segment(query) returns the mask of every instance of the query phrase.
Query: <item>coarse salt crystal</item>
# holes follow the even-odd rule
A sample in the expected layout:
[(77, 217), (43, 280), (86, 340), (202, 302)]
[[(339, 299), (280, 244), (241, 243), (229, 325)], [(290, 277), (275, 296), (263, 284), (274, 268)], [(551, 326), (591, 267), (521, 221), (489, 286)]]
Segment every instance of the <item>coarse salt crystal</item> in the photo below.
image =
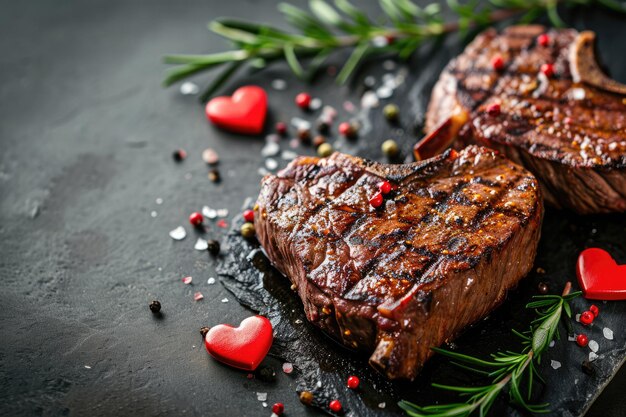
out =
[(296, 128), (298, 129), (309, 130), (311, 127), (311, 123), (308, 121), (304, 119), (297, 117), (293, 117), (291, 120), (291, 124)]
[(156, 202), (157, 205), (161, 205), (163, 203), (163, 199), (161, 198), (156, 198), (155, 202)]
[(281, 152), (281, 158), (284, 160), (292, 160), (296, 158), (297, 157), (297, 153), (287, 150), (285, 150)]
[(613, 340), (614, 339), (614, 335), (613, 331), (609, 328), (605, 327), (604, 329), (603, 327), (603, 334), (605, 338), (609, 340)]
[(576, 314), (575, 318), (576, 322), (580, 322), (580, 318), (581, 314)]
[(206, 217), (210, 219), (215, 219), (217, 216), (217, 211), (207, 206), (204, 206), (202, 209), (202, 214)]
[(363, 95), (361, 99), (361, 106), (368, 109), (377, 107), (379, 104), (379, 100), (377, 94), (372, 91), (368, 91), (363, 94)]
[(371, 41), (373, 46), (377, 47), (378, 48), (386, 47), (389, 43), (388, 39), (384, 36), (374, 36)]
[(198, 239), (194, 246), (194, 249), (201, 251), (207, 250), (208, 246), (208, 242), (206, 240), (202, 238), (198, 238)]
[(88, 365), (84, 365), (84, 368), (87, 369), (91, 369), (92, 367)]
[(299, 324), (298, 325), (303, 323), (304, 322), (300, 319), (296, 319), (295, 322), (295, 324)]
[(202, 293), (200, 292), (195, 292), (194, 295), (194, 301), (199, 301), (203, 299), (204, 297)]
[(382, 402), (378, 404), (378, 407), (382, 409), (384, 409), (386, 407), (386, 403), (384, 402)]
[(156, 211), (151, 211), (151, 216), (152, 218), (156, 218), (158, 214)]
[(177, 240), (183, 240), (186, 236), (186, 230), (181, 226), (180, 226), (175, 229), (169, 232), (169, 235), (172, 239)]
[(278, 155), (280, 152), (280, 147), (278, 143), (274, 142), (267, 142), (265, 146), (262, 148), (261, 153), (262, 156), (267, 157)]
[(322, 381), (320, 380), (318, 380), (316, 384), (317, 387), (320, 388), (322, 387)]
[(257, 400), (260, 401), (266, 401), (267, 399), (267, 393), (265, 392), (258, 392), (256, 393), (257, 397)]
[(266, 158), (265, 164), (266, 168), (270, 170), (274, 170), (278, 167), (278, 163), (275, 159), (269, 158), (267, 160)]
[(291, 363), (285, 362), (287, 363), (283, 363), (282, 368), (283, 372), (286, 374), (291, 374), (293, 371), (293, 364)]
[(576, 335), (571, 334), (569, 335), (568, 336), (568, 341), (572, 342), (575, 341), (576, 341)]
[(187, 276), (182, 278), (182, 282), (186, 285), (188, 285), (192, 283), (192, 278), (191, 276)]
[(199, 92), (199, 88), (195, 83), (191, 82), (183, 82), (185, 83), (181, 84), (180, 89), (181, 94), (186, 95), (194, 95), (198, 93)]
[(287, 88), (287, 84), (285, 80), (281, 79), (274, 79), (271, 83), (272, 88), (279, 91), (285, 90)]
[(559, 361), (551, 360), (551, 367), (556, 370), (557, 369), (561, 367), (561, 363)]
[(598, 357), (598, 355), (594, 352), (589, 352), (588, 360), (591, 362), (597, 359)]
[(385, 85), (378, 88), (376, 91), (377, 96), (382, 99), (390, 98), (393, 94), (393, 89)]
[(315, 110), (319, 109), (322, 105), (322, 103), (321, 99), (317, 98), (313, 98), (310, 102), (309, 107), (311, 110)]
[(365, 86), (370, 88), (374, 86), (376, 83), (376, 78), (373, 76), (366, 76), (363, 81)]
[(599, 344), (594, 340), (590, 340), (588, 343), (588, 345), (591, 351), (595, 353), (596, 352), (597, 352), (599, 348)]
[(263, 402), (262, 405), (263, 407), (267, 408), (268, 405), (267, 402)]
[(211, 285), (215, 284), (216, 281), (214, 277), (210, 277), (207, 282), (210, 286)]
[(572, 98), (575, 100), (581, 100), (585, 99), (586, 93), (584, 89), (580, 88), (575, 88), (571, 90), (571, 92)]
[(224, 208), (216, 210), (216, 213), (218, 217), (227, 217), (229, 213), (228, 209)]
[(224, 298), (220, 301), (223, 303), (227, 303), (229, 302), (228, 298)]
[(551, 348), (555, 345), (555, 341), (553, 340), (549, 343), (549, 347)]

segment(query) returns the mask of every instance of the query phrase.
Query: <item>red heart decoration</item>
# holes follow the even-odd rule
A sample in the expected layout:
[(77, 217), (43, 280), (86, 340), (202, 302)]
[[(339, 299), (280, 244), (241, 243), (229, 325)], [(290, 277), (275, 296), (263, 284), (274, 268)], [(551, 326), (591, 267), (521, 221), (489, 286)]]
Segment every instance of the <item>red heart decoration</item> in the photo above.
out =
[(577, 265), (577, 273), (578, 281), (584, 293), (585, 298), (600, 300), (626, 300), (626, 265), (618, 265), (608, 252), (598, 248), (590, 248), (585, 250), (579, 255)]
[(221, 324), (211, 328), (205, 338), (205, 346), (210, 355), (222, 362), (236, 368), (251, 371), (255, 370), (267, 354), (272, 344), (273, 336), (272, 326), (269, 320), (262, 316), (254, 316), (244, 319), (239, 326), (235, 328), (227, 324)]
[(216, 97), (209, 101), (206, 106), (206, 114), (208, 119), (217, 126), (230, 131), (246, 134), (258, 134), (262, 132), (267, 112), (267, 95), (264, 89), (257, 86), (245, 86), (236, 90), (231, 97)]

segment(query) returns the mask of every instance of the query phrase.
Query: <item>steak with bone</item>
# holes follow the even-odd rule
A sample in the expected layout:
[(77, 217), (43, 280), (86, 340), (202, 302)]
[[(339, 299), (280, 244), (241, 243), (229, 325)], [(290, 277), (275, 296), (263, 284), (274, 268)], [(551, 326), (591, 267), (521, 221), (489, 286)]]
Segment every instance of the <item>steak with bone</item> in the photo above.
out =
[[(303, 303), (307, 319), (346, 346), (370, 354), (369, 363), (389, 378), (414, 379), (431, 353), (431, 348), (451, 339), (465, 327), (485, 316), (503, 301), (507, 291), (530, 271), (535, 257), (543, 211), (542, 200), (536, 178), (523, 168), (491, 150), (476, 146), (470, 146), (459, 152), (449, 150), (429, 160), (405, 165), (386, 165), (339, 153), (326, 158), (298, 157), (279, 173), (263, 178), (255, 224), (257, 236), (272, 264), (293, 282)], [(382, 181), (390, 181), (392, 189), (378, 209), (368, 203)]]
[(541, 183), (545, 199), (555, 207), (571, 209), (581, 214), (626, 211), (626, 86), (608, 78), (599, 68), (593, 52), (595, 34), (571, 29), (547, 29), (541, 25), (509, 27), (499, 34), (493, 29), (488, 29), (471, 42), (462, 54), (448, 64), (434, 88), (426, 119), (427, 138), (415, 146), (416, 157), (429, 157), (448, 147), (458, 135), (461, 143), (476, 142), (498, 150), (534, 173)]

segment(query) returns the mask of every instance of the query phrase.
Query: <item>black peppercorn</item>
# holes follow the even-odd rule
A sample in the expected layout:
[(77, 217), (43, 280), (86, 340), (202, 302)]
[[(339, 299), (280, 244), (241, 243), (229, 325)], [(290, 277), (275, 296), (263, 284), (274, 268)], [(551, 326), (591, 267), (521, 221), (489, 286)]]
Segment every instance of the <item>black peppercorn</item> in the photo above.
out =
[(215, 183), (220, 182), (221, 178), (218, 170), (214, 169), (210, 171), (209, 170), (208, 177), (211, 181)]
[(583, 361), (581, 366), (584, 373), (590, 376), (591, 376), (595, 375), (596, 369), (595, 371), (595, 366), (589, 361)]
[(330, 125), (327, 121), (323, 120), (318, 120), (316, 127), (319, 133), (324, 134), (328, 134), (330, 130)]
[(181, 149), (177, 149), (179, 150), (175, 150), (172, 155), (173, 159), (177, 162), (180, 162), (185, 159), (187, 155), (185, 151)]
[(220, 250), (220, 244), (218, 241), (214, 240), (208, 240), (207, 243), (207, 249), (210, 254), (215, 255), (219, 254)]
[(209, 327), (205, 326), (204, 326), (200, 328), (200, 333), (204, 339), (209, 331), (210, 330)]
[(309, 129), (303, 128), (299, 128), (297, 132), (298, 137), (302, 143), (309, 143), (311, 139), (311, 133)]
[(161, 308), (161, 304), (159, 301), (155, 300), (149, 304), (149, 307), (152, 313), (156, 314), (160, 312)]
[(269, 366), (263, 365), (256, 370), (255, 373), (256, 378), (262, 381), (267, 382), (274, 382), (276, 379), (276, 373), (273, 368)]
[(540, 282), (538, 285), (538, 292), (543, 295), (547, 294), (549, 292), (549, 288), (548, 284), (544, 282)]

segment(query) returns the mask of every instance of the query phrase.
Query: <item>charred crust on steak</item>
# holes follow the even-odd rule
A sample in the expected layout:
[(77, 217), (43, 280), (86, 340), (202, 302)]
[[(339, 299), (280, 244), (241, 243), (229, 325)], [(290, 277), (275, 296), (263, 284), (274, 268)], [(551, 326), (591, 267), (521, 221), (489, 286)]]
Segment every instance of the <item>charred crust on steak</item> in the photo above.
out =
[[(390, 378), (414, 378), (431, 353), (430, 347), (439, 345), (469, 324), (486, 315), (531, 268), (538, 240), (543, 209), (541, 194), (536, 179), (527, 171), (487, 148), (471, 146), (459, 152), (449, 150), (434, 158), (413, 164), (386, 165), (338, 153), (327, 158), (299, 157), (278, 173), (263, 178), (255, 224), (257, 236), (272, 263), (291, 280), (303, 302), (307, 318), (344, 345), (370, 354), (370, 364)], [(382, 209), (371, 208), (369, 200), (383, 179), (391, 182), (397, 189), (386, 198)]]

